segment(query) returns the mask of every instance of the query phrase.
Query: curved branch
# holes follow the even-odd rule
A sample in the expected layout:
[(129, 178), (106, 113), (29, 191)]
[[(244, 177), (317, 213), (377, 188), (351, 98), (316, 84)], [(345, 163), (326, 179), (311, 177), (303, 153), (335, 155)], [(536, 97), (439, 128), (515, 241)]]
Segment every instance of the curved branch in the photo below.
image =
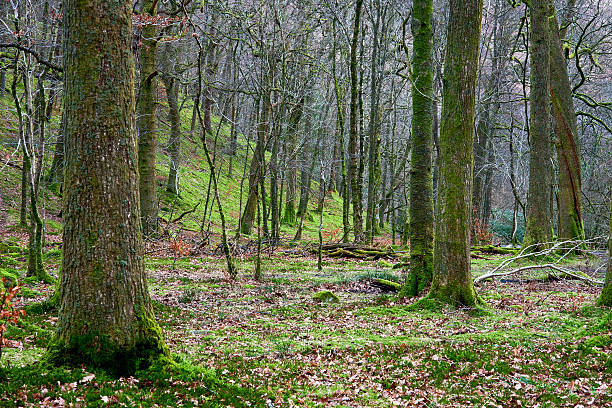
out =
[(28, 53), (34, 57), (37, 61), (39, 63), (51, 69), (55, 70), (59, 72), (63, 72), (63, 68), (50, 62), (45, 59), (37, 52), (27, 47), (18, 44), (12, 43), (0, 43), (0, 49), (5, 48), (14, 48)]

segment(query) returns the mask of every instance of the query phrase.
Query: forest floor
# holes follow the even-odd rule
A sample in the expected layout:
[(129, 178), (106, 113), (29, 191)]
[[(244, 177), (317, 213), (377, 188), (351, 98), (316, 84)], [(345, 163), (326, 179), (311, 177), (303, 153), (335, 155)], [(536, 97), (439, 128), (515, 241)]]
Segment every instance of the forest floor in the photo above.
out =
[[(1, 363), (4, 381), (0, 381), (0, 406), (257, 406), (266, 407), (601, 407), (612, 406), (612, 323), (610, 310), (593, 306), (600, 289), (577, 280), (529, 281), (529, 276), (490, 281), (476, 286), (487, 305), (485, 312), (439, 306), (431, 310), (411, 310), (412, 299), (402, 301), (372, 283), (373, 277), (401, 280), (401, 271), (391, 269), (386, 262), (324, 258), (322, 271), (317, 270), (316, 258), (305, 246), (283, 247), (262, 254), (263, 280), (252, 280), (254, 264), (252, 249), (239, 256), (240, 280), (230, 283), (224, 274), (222, 258), (208, 254), (181, 256), (162, 242), (149, 246), (147, 264), (150, 291), (166, 341), (182, 370), (161, 373), (153, 368), (130, 377), (118, 379), (89, 368), (53, 369), (35, 364), (41, 359), (55, 324), (57, 311), (33, 308), (17, 325), (9, 326)], [(26, 280), (23, 296), (16, 304), (21, 308), (44, 300), (55, 288)], [(483, 255), (473, 260), (473, 273), (479, 276), (510, 255)], [(597, 259), (576, 257), (566, 261), (574, 268), (589, 272), (595, 268)], [(12, 251), (25, 246), (23, 234), (4, 230), (2, 241), (10, 243)], [(20, 251), (1, 255), (3, 262), (20, 270), (26, 256)], [(56, 274), (61, 255), (57, 248), (46, 251), (46, 267)], [(339, 303), (321, 303), (314, 300), (313, 294), (326, 289), (339, 296)]]

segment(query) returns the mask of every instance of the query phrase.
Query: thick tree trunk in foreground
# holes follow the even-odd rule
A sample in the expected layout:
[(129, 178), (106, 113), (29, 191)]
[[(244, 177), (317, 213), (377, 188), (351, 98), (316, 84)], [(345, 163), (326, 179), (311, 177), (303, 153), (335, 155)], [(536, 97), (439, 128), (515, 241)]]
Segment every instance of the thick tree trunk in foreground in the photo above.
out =
[(477, 297), (474, 289), (470, 266), (470, 226), (472, 187), (474, 119), (475, 113), (475, 93), (478, 63), (482, 9), (482, 0), (451, 0), (443, 83), (443, 101), (440, 140), (440, 167), (434, 247), (434, 271), (432, 285), (429, 296), (456, 305), (474, 306), (477, 302)]
[(433, 0), (415, 0), (413, 7), (412, 30), (414, 38), (413, 53), (413, 69), (414, 81), (412, 95), (413, 116), (412, 121), (410, 188), (409, 220), (410, 224), (410, 273), (401, 294), (409, 296), (416, 296), (431, 282), (433, 270), (433, 234), (434, 230), (432, 166), (433, 124), (432, 104), (433, 96), (433, 63), (432, 59), (433, 47), (433, 30), (432, 26), (433, 6)]
[(85, 2), (66, 0), (63, 5), (65, 94), (64, 101), (64, 129), (66, 148), (63, 247), (60, 309), (56, 335), (48, 351), (48, 359), (55, 364), (85, 364), (105, 367), (122, 374), (130, 373), (168, 351), (163, 342), (160, 328), (156, 323), (147, 288), (140, 222), (136, 141), (134, 131), (134, 76), (131, 46), (132, 36), (132, 9), (130, 1), (112, 2), (105, 0)]
[(531, 64), (529, 144), (530, 148), (528, 201), (527, 206), (527, 215), (525, 235), (523, 246), (535, 245), (534, 250), (541, 244), (551, 241), (552, 237), (551, 211), (550, 207), (552, 174), (550, 128), (549, 69), (549, 25), (548, 21), (549, 13), (548, 0), (533, 0), (531, 4), (530, 15), (531, 42), (529, 52)]
[(580, 148), (578, 142), (577, 124), (567, 66), (564, 58), (559, 30), (554, 7), (551, 5), (550, 12), (553, 16), (549, 18), (550, 36), (550, 91), (552, 103), (552, 111), (554, 119), (555, 143), (558, 158), (559, 170), (558, 176), (559, 196), (558, 205), (559, 217), (558, 236), (560, 240), (575, 239), (582, 239), (584, 235), (581, 206), (581, 185)]
[[(138, 146), (138, 162), (140, 178), (140, 203), (143, 233), (147, 235), (151, 233), (156, 229), (157, 221), (157, 207), (155, 169), (156, 147), (157, 141), (155, 123), (155, 110), (157, 95), (156, 60), (157, 38), (157, 29), (155, 24), (145, 24), (142, 29), (142, 43), (140, 47), (140, 79), (137, 110)], [(145, 0), (142, 9), (142, 14), (152, 16), (156, 14), (157, 0)]]

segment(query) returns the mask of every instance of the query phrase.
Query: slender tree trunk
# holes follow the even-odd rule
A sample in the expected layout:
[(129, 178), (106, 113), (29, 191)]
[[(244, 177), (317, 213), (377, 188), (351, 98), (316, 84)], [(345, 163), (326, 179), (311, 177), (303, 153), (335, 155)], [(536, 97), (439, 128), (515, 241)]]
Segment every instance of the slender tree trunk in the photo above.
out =
[(534, 245), (534, 249), (552, 240), (552, 219), (550, 207), (551, 197), (550, 187), (552, 182), (552, 173), (550, 129), (549, 58), (549, 13), (548, 0), (532, 0), (530, 12), (530, 48), (531, 72), (529, 141), (530, 147), (529, 180), (526, 227), (523, 247)]
[(273, 137), (270, 164), (270, 202), (271, 224), (271, 238), (272, 242), (277, 242), (279, 237), (277, 234), (280, 221), (280, 217), (278, 205), (278, 194), (279, 196), (278, 181), (279, 174), (278, 167), (279, 143), (279, 133), (278, 124), (275, 124), (273, 131)]
[(288, 138), (287, 149), (287, 187), (285, 209), (284, 218), (284, 222), (289, 225), (294, 225), (296, 221), (296, 210), (297, 184), (298, 130), (299, 123), (302, 115), (304, 99), (303, 97), (294, 107), (290, 113), (287, 134)]
[(413, 53), (413, 68), (414, 82), (412, 94), (412, 102), (413, 110), (412, 123), (410, 185), (410, 273), (400, 295), (416, 296), (431, 282), (433, 271), (433, 231), (434, 227), (433, 208), (432, 153), (432, 138), (433, 116), (432, 111), (433, 89), (433, 30), (432, 26), (433, 10), (433, 0), (415, 0), (413, 5), (412, 30), (414, 38)]
[(355, 5), (355, 11), (352, 38), (350, 48), (350, 88), (351, 92), (349, 118), (349, 144), (348, 149), (349, 157), (348, 170), (351, 187), (351, 191), (353, 210), (353, 223), (355, 242), (361, 242), (364, 240), (363, 231), (363, 223), (361, 209), (361, 198), (359, 193), (360, 187), (360, 180), (358, 172), (358, 140), (359, 136), (358, 121), (359, 94), (358, 77), (357, 47), (359, 42), (360, 24), (363, 0), (356, 0)]
[(342, 206), (343, 232), (342, 242), (349, 242), (350, 224), (350, 197), (347, 180), (345, 149), (344, 145), (345, 123), (343, 98), (337, 74), (337, 65), (336, 61), (337, 53), (336, 24), (336, 19), (334, 18), (332, 23), (333, 35), (333, 49), (332, 68), (336, 101), (336, 120), (337, 142), (339, 146), (340, 153), (341, 185), (341, 191), (343, 203)]
[[(262, 99), (261, 113), (257, 127), (257, 141), (253, 157), (251, 162), (249, 174), (249, 190), (246, 204), (243, 213), (241, 223), (241, 234), (249, 235), (251, 232), (259, 198), (259, 186), (264, 175), (263, 161), (264, 159), (264, 149), (269, 128), (269, 120), (271, 108), (269, 91), (265, 90)], [(265, 210), (263, 215), (265, 218)]]
[(555, 142), (559, 167), (558, 178), (559, 195), (558, 204), (559, 217), (558, 236), (561, 240), (584, 238), (584, 230), (582, 216), (581, 193), (581, 185), (580, 148), (578, 141), (577, 124), (567, 66), (563, 54), (562, 45), (554, 5), (551, 4), (549, 21), (550, 33), (550, 89), (554, 122)]
[(166, 190), (168, 192), (177, 195), (179, 194), (179, 179), (180, 157), (181, 129), (180, 116), (178, 100), (179, 92), (178, 81), (171, 77), (163, 75), (162, 79), (165, 86), (169, 108), (168, 117), (170, 124), (170, 136), (166, 147), (169, 157), (169, 172)]
[(79, 1), (65, 0), (63, 5), (64, 43), (64, 133), (66, 148), (64, 215), (60, 310), (56, 334), (48, 350), (48, 360), (56, 364), (85, 364), (105, 367), (119, 374), (130, 374), (140, 367), (145, 367), (160, 355), (169, 355), (156, 322), (148, 291), (144, 263), (144, 252), (139, 217), (137, 145), (134, 133), (134, 66), (132, 56), (132, 4), (127, 1), (117, 3), (106, 0)]
[[(139, 190), (140, 196), (141, 221), (144, 235), (148, 235), (155, 231), (157, 224), (157, 205), (155, 171), (157, 137), (155, 123), (155, 111), (158, 93), (156, 63), (157, 37), (157, 28), (155, 24), (149, 23), (142, 26), (142, 44), (140, 48), (140, 78), (137, 107), (138, 151), (138, 161), (140, 180)], [(155, 16), (157, 11), (157, 0), (144, 0), (141, 13), (146, 16)]]
[(376, 11), (376, 16), (372, 25), (372, 48), (370, 78), (370, 120), (369, 124), (368, 175), (366, 221), (365, 237), (368, 243), (372, 244), (374, 236), (377, 232), (376, 215), (376, 207), (378, 195), (378, 189), (380, 181), (380, 131), (381, 115), (379, 110), (380, 100), (380, 91), (378, 81), (380, 63), (379, 60), (380, 44), (379, 33), (382, 15), (381, 6), (379, 0), (373, 4)]
[(474, 289), (470, 266), (470, 226), (473, 171), (473, 148), (476, 84), (479, 54), (480, 34), (482, 11), (482, 0), (451, 0), (447, 36), (448, 40), (445, 59), (442, 115), (440, 141), (440, 175), (434, 245), (434, 270), (431, 290), (429, 296), (456, 305), (473, 306), (477, 304), (478, 300)]
[(63, 132), (59, 132), (55, 143), (55, 147), (53, 159), (49, 172), (47, 176), (47, 183), (51, 184), (56, 183), (63, 184), (63, 175), (64, 155), (63, 136)]

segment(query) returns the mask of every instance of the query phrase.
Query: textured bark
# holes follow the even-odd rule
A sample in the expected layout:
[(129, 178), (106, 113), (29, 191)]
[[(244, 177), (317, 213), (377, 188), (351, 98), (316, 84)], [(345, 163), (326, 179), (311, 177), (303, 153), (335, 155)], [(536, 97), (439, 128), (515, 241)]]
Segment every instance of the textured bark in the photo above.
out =
[(525, 238), (522, 246), (536, 245), (534, 249), (543, 243), (549, 242), (552, 238), (552, 217), (550, 208), (552, 175), (550, 130), (549, 67), (549, 25), (548, 21), (549, 13), (548, 0), (532, 0), (530, 14), (530, 45), (529, 54), (531, 63), (529, 143), (530, 147), (528, 199)]
[(447, 44), (443, 82), (443, 99), (440, 141), (440, 169), (438, 198), (434, 245), (434, 271), (431, 289), (429, 296), (456, 305), (475, 306), (477, 301), (470, 270), (470, 230), (473, 160), (473, 145), (476, 87), (482, 11), (482, 0), (471, 0), (465, 1), (451, 0), (447, 37)]
[(612, 307), (612, 188), (611, 190), (611, 202), (609, 228), (608, 251), (608, 262), (607, 271), (602, 292), (598, 300), (598, 304), (610, 307)]
[(178, 99), (179, 93), (178, 81), (168, 76), (164, 76), (163, 81), (165, 86), (169, 108), (168, 117), (170, 124), (170, 136), (168, 141), (167, 150), (169, 158), (169, 173), (166, 191), (175, 194), (179, 194), (179, 179), (180, 157), (181, 127)]
[[(157, 208), (155, 170), (156, 149), (157, 139), (155, 124), (155, 109), (158, 90), (156, 72), (157, 29), (155, 24), (145, 24), (142, 29), (142, 43), (140, 47), (140, 78), (137, 107), (138, 151), (138, 161), (140, 180), (139, 190), (142, 228), (145, 235), (152, 233), (156, 229), (157, 221)], [(157, 0), (145, 0), (142, 9), (144, 15), (155, 16)]]
[(65, 0), (63, 4), (65, 93), (64, 100), (64, 130), (66, 149), (63, 244), (60, 309), (56, 335), (48, 351), (48, 360), (56, 364), (85, 364), (106, 367), (122, 374), (129, 373), (168, 352), (163, 342), (161, 331), (155, 320), (147, 288), (140, 220), (136, 140), (134, 130), (134, 67), (131, 48), (132, 32), (132, 7), (129, 1), (94, 0), (87, 2)]
[(349, 116), (349, 132), (348, 155), (349, 157), (348, 170), (351, 188), (351, 196), (353, 208), (353, 223), (355, 242), (361, 242), (364, 240), (363, 229), (363, 222), (361, 208), (361, 196), (359, 193), (361, 186), (361, 182), (358, 170), (358, 139), (359, 135), (358, 122), (359, 89), (358, 82), (357, 46), (359, 41), (360, 23), (363, 0), (356, 0), (352, 39), (350, 47), (350, 88), (351, 94)]
[(554, 122), (555, 144), (559, 166), (558, 179), (558, 212), (558, 236), (560, 240), (581, 239), (585, 236), (582, 217), (580, 151), (578, 140), (577, 124), (567, 66), (563, 54), (562, 45), (554, 6), (550, 5), (550, 12), (553, 16), (549, 18), (550, 36), (550, 90)]
[(433, 208), (433, 190), (432, 171), (433, 119), (432, 109), (433, 89), (433, 30), (432, 26), (433, 8), (433, 0), (415, 0), (413, 5), (412, 30), (414, 38), (412, 66), (414, 79), (412, 95), (412, 106), (413, 110), (412, 123), (411, 153), (409, 218), (410, 226), (410, 272), (403, 289), (399, 295), (416, 296), (431, 282), (433, 270), (433, 232), (434, 227)]
[(376, 221), (376, 205), (378, 201), (378, 192), (380, 181), (380, 134), (381, 112), (379, 111), (380, 99), (380, 87), (378, 83), (380, 64), (379, 57), (380, 45), (379, 33), (382, 15), (381, 7), (379, 2), (375, 3), (376, 15), (372, 27), (372, 49), (370, 79), (370, 119), (368, 132), (369, 136), (368, 163), (368, 176), (366, 218), (366, 225), (365, 234), (367, 242), (371, 244), (378, 229)]

